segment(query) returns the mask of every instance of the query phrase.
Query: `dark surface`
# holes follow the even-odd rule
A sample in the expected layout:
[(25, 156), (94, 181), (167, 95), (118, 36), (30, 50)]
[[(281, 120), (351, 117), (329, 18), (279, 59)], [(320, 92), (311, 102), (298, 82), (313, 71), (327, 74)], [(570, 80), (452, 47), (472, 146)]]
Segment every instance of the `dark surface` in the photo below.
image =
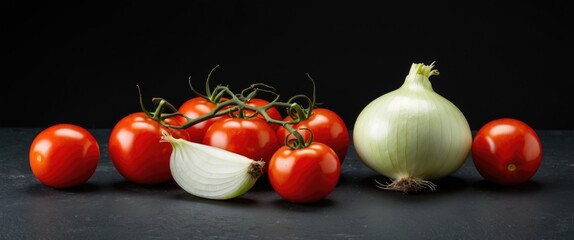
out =
[(107, 154), (108, 129), (91, 129), (100, 144), (102, 157), (95, 173), (86, 184), (73, 189), (59, 190), (44, 186), (33, 177), (28, 162), (28, 150), (33, 138), (41, 129), (0, 129), (0, 207), (0, 239), (229, 239), (484, 239), (571, 239), (574, 235), (574, 187), (572, 183), (574, 179), (574, 131), (539, 131), (544, 150), (542, 166), (530, 182), (514, 187), (498, 187), (483, 180), (475, 169), (469, 156), (464, 166), (451, 176), (437, 182), (437, 191), (405, 194), (376, 188), (374, 180), (387, 180), (361, 164), (352, 146), (343, 165), (340, 184), (327, 198), (315, 204), (303, 205), (286, 202), (274, 193), (268, 182), (260, 180), (252, 190), (240, 198), (224, 201), (200, 199), (187, 194), (174, 183), (157, 186), (142, 186), (125, 181), (114, 168)]

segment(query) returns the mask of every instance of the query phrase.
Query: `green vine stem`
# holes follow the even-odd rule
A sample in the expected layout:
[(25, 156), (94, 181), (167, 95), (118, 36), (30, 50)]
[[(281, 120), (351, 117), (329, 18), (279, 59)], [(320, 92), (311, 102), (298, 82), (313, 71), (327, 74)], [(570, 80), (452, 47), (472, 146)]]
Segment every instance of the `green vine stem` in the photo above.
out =
[(312, 112), (312, 110), (318, 106), (316, 102), (316, 88), (315, 83), (312, 77), (307, 73), (307, 77), (311, 80), (312, 86), (312, 99), (307, 96), (303, 94), (296, 95), (290, 98), (287, 102), (289, 103), (294, 102), (300, 98), (303, 98), (307, 103), (308, 108), (292, 109), (287, 109), (287, 113), (290, 117), (298, 122), (298, 121), (302, 121), (307, 119), (311, 116)]
[[(293, 149), (303, 148), (311, 144), (313, 137), (311, 130), (307, 129), (298, 129), (300, 130), (309, 131), (311, 137), (306, 141), (299, 131), (293, 128), (292, 125), (308, 118), (312, 110), (315, 106), (315, 86), (313, 82), (313, 100), (302, 94), (291, 97), (287, 102), (279, 101), (280, 95), (274, 92), (274, 88), (268, 85), (261, 83), (254, 84), (237, 94), (233, 92), (226, 86), (219, 85), (212, 89), (209, 86), (209, 80), (212, 73), (218, 66), (211, 70), (206, 81), (206, 95), (202, 94), (195, 90), (191, 84), (190, 79), (190, 88), (194, 93), (211, 101), (217, 105), (212, 111), (196, 118), (191, 118), (180, 112), (173, 105), (163, 98), (153, 98), (152, 101), (156, 106), (154, 111), (148, 111), (144, 105), (140, 88), (138, 87), (140, 105), (144, 113), (152, 119), (159, 122), (163, 126), (176, 129), (186, 129), (200, 122), (216, 117), (226, 115), (231, 115), (235, 117), (248, 118), (256, 116), (258, 114), (262, 115), (267, 122), (273, 124), (279, 124), (291, 133), (285, 138), (285, 145)], [(251, 106), (246, 103), (255, 96), (259, 91), (263, 92), (267, 92), (275, 95), (274, 99), (264, 106), (259, 107)], [(288, 121), (273, 119), (267, 114), (267, 110), (272, 107), (285, 108), (293, 120)], [(185, 119), (185, 123), (181, 125), (170, 125), (164, 120), (178, 116)], [(309, 104), (308, 108), (303, 108), (296, 100), (303, 99)], [(244, 109), (255, 112), (252, 114), (244, 115)], [(221, 100), (225, 96), (227, 100)]]

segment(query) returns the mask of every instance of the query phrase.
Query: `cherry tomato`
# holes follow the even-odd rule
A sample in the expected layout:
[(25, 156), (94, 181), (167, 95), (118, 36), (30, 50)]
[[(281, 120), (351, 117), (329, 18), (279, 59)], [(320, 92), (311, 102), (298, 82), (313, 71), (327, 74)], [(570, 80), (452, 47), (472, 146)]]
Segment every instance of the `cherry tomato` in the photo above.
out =
[[(173, 179), (171, 173), (169, 164), (172, 147), (170, 143), (160, 141), (163, 129), (176, 138), (180, 138), (189, 139), (189, 134), (183, 129), (168, 128), (162, 125), (158, 122), (150, 118), (144, 112), (135, 112), (121, 119), (113, 128), (109, 138), (109, 155), (113, 164), (120, 174), (130, 181), (142, 184), (156, 184), (168, 182)], [(170, 118), (165, 120), (168, 124), (176, 126), (184, 122), (179, 118)]]
[(268, 123), (258, 118), (255, 117), (251, 118), (232, 118), (222, 119), (213, 123), (206, 133), (202, 144), (213, 146), (237, 153), (252, 159), (265, 161), (264, 172), (266, 172), (272, 155), (280, 146), (275, 133)]
[(517, 185), (529, 181), (537, 171), (541, 163), (542, 155), (542, 147), (541, 142), (536, 132), (528, 125), (520, 120), (509, 118), (501, 118), (489, 122), (478, 130), (472, 144), (472, 156), (474, 164), (479, 173), (487, 180), (502, 185)]
[[(251, 98), (246, 104), (251, 106), (258, 107), (262, 107), (270, 103), (270, 102), (264, 99), (258, 98)], [(271, 107), (266, 110), (266, 112), (270, 118), (277, 120), (282, 120), (283, 118), (281, 114), (277, 108), (275, 107)], [(271, 126), (274, 131), (276, 131), (280, 126), (281, 125), (270, 123), (269, 125)], [(253, 114), (253, 111), (247, 110), (245, 110), (245, 114)], [(265, 121), (265, 119), (262, 115), (258, 114), (257, 117)]]
[[(195, 97), (190, 99), (185, 102), (179, 107), (178, 112), (179, 112), (191, 118), (196, 118), (206, 114), (215, 109), (217, 105), (206, 98), (202, 97)], [(186, 130), (189, 134), (189, 140), (193, 142), (200, 143), (203, 141), (203, 138), (208, 128), (216, 121), (223, 118), (227, 118), (229, 116), (225, 115), (224, 116), (214, 117), (198, 123), (186, 128)], [(226, 100), (226, 98), (221, 98), (222, 101)]]
[(92, 176), (96, 169), (100, 158), (100, 152), (99, 145), (96, 140), (90, 132), (84, 128), (73, 124), (62, 123), (51, 126), (41, 131), (34, 139), (31, 145), (29, 153), (29, 161), (31, 169), (36, 178), (43, 184), (56, 188), (65, 188), (77, 186), (86, 182)]
[[(306, 128), (312, 131), (313, 135), (313, 141), (325, 143), (333, 149), (342, 163), (346, 156), (350, 142), (348, 130), (344, 122), (340, 117), (340, 116), (333, 111), (325, 108), (317, 108), (313, 109), (310, 117), (291, 127), (298, 130), (306, 141), (310, 136), (309, 131), (301, 130), (302, 128)], [(277, 129), (277, 135), (279, 140), (283, 142), (285, 141), (285, 137), (290, 133), (286, 128), (281, 127)], [(283, 121), (290, 121), (293, 119), (289, 116), (286, 116)]]
[(292, 149), (287, 146), (283, 146), (273, 155), (269, 164), (268, 174), (269, 180), (274, 190), (283, 198), (291, 202), (298, 203), (309, 203), (316, 202), (323, 199), (333, 191), (337, 184), (340, 174), (341, 169), (340, 162), (335, 152), (328, 145), (318, 142), (312, 142), (309, 146), (299, 149)]

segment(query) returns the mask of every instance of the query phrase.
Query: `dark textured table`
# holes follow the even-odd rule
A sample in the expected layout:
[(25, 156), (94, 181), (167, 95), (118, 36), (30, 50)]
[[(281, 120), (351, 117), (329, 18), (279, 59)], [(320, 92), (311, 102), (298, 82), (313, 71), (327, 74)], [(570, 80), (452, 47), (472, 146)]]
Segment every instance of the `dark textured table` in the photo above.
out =
[(59, 190), (42, 185), (32, 174), (28, 161), (28, 150), (33, 138), (41, 129), (0, 129), (0, 187), (0, 239), (237, 239), (507, 239), (574, 239), (574, 131), (538, 131), (543, 143), (543, 160), (539, 170), (529, 183), (513, 187), (501, 187), (485, 182), (475, 169), (469, 156), (464, 166), (451, 176), (435, 182), (438, 186), (436, 191), (404, 194), (400, 192), (381, 190), (375, 186), (375, 179), (385, 181), (383, 177), (362, 165), (351, 145), (342, 167), (341, 179), (336, 189), (325, 199), (317, 203), (306, 205), (294, 204), (281, 199), (266, 180), (260, 180), (254, 188), (240, 198), (223, 201), (200, 199), (187, 194), (174, 183), (152, 186), (142, 186), (125, 181), (112, 165), (107, 152), (108, 129), (90, 129), (101, 145), (101, 159), (97, 170), (87, 183), (73, 189)]

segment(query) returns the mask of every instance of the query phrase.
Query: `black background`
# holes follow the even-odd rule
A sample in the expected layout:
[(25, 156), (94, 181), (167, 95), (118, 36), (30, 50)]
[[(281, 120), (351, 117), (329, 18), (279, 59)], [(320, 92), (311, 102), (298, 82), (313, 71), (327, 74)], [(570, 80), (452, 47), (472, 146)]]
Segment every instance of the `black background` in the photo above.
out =
[(400, 86), (412, 63), (434, 63), (441, 74), (430, 78), (435, 90), (458, 106), (468, 119), (473, 130), (496, 118), (511, 117), (521, 119), (536, 129), (573, 129), (572, 56), (574, 52), (572, 35), (573, 9), (567, 1), (550, 2), (446, 1), (390, 1), (334, 1), (294, 3), (290, 1), (209, 1), (203, 0), (175, 4), (159, 1), (104, 4), (97, 1), (60, 3), (10, 1), (2, 4), (2, 54), (0, 127), (42, 127), (61, 122), (75, 123), (89, 128), (110, 128), (125, 115), (140, 110), (136, 85), (141, 87), (144, 99), (151, 106), (151, 97), (163, 97), (177, 106), (193, 95), (188, 86), (188, 77), (197, 88), (202, 90), (208, 73), (216, 64), (221, 66), (213, 73), (212, 84), (228, 85), (232, 90), (240, 90), (252, 83), (261, 82), (274, 86), (284, 99), (299, 93), (311, 94), (311, 84), (305, 73), (312, 75), (317, 87), (317, 99), (326, 107), (338, 112), (351, 129), (360, 110), (373, 99)]

